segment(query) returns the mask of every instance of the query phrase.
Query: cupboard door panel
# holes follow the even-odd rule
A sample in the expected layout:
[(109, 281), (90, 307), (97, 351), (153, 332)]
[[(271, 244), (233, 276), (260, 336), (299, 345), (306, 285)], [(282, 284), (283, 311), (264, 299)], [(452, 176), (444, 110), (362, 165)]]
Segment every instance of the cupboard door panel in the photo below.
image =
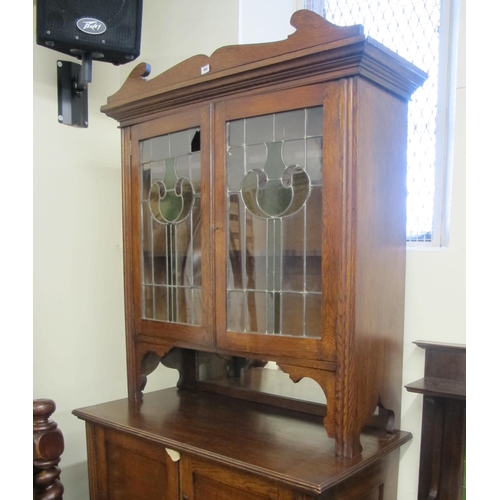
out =
[(98, 461), (100, 465), (98, 469), (99, 499), (106, 500), (142, 500), (146, 499), (163, 500), (170, 500), (178, 498), (178, 464), (172, 461), (163, 447), (151, 444), (144, 440), (123, 433), (97, 427)]
[(279, 499), (279, 489), (277, 485), (265, 481), (255, 476), (203, 460), (192, 457), (183, 456), (181, 462), (182, 496), (191, 500), (261, 500), (265, 499), (270, 500)]
[(161, 461), (152, 460), (140, 454), (131, 453), (127, 450), (111, 444), (107, 444), (106, 448), (107, 466), (107, 478), (108, 500), (139, 500), (145, 498), (169, 498), (166, 496), (167, 482), (167, 476), (165, 466)]
[(236, 499), (243, 500), (260, 500), (270, 498), (249, 492), (235, 486), (230, 486), (209, 478), (197, 475), (194, 477), (193, 492), (193, 500), (232, 500)]

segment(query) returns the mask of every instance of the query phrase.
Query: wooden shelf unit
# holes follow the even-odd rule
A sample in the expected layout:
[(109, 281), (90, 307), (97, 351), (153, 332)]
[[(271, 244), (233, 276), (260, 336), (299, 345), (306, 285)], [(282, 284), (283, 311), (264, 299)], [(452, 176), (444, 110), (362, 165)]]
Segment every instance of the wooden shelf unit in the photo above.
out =
[(439, 498), (439, 500), (462, 500), (464, 487), (466, 400), (466, 345), (423, 341), (415, 341), (416, 345), (425, 350), (425, 366), (423, 378), (405, 386), (407, 391), (424, 395), (423, 408), (419, 477), (418, 500), (426, 500), (430, 498)]

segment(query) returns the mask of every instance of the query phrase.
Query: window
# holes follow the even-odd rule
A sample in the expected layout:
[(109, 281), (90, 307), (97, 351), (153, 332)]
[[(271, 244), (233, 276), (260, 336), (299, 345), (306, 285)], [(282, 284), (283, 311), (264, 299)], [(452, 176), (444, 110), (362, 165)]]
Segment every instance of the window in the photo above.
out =
[(340, 26), (358, 24), (364, 25), (366, 35), (372, 37), (428, 73), (429, 77), (423, 86), (415, 92), (409, 104), (408, 124), (407, 225), (407, 241), (412, 245), (446, 246), (448, 239), (447, 229), (448, 225), (449, 176), (452, 158), (452, 134), (456, 64), (458, 12), (458, 0), (305, 0), (305, 7), (318, 12), (331, 22)]

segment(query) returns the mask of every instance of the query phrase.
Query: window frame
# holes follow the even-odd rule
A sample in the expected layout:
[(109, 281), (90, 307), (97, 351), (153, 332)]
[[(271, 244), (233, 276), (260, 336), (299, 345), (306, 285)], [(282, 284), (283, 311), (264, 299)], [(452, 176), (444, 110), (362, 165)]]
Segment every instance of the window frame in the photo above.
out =
[(451, 190), (454, 153), (456, 101), (458, 54), (459, 20), (460, 0), (441, 0), (440, 40), (438, 70), (438, 88), (436, 126), (436, 147), (435, 186), (432, 241), (425, 244), (413, 241), (411, 246), (447, 247), (449, 245)]
[[(407, 248), (424, 248), (447, 247), (449, 243), (450, 214), (454, 143), (455, 137), (455, 121), (458, 51), (459, 21), (460, 0), (441, 0), (440, 33), (438, 60), (438, 79), (436, 121), (436, 148), (434, 178), (434, 193), (432, 231), (432, 241), (407, 241)], [(305, 9), (311, 10), (324, 17), (329, 0), (304, 0), (303, 5)]]

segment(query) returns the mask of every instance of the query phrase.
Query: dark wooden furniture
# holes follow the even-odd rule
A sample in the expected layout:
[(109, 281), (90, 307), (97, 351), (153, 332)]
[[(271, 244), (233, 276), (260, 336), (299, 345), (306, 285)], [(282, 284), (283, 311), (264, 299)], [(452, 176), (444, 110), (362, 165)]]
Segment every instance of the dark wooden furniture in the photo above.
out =
[(58, 500), (62, 499), (64, 488), (59, 478), (61, 470), (58, 466), (62, 454), (64, 450), (64, 440), (63, 435), (56, 422), (49, 419), (57, 407), (52, 399), (37, 399), (33, 401), (33, 498), (37, 500)]
[[(211, 473), (197, 475), (192, 471), (226, 466), (234, 488), (246, 482), (245, 473), (266, 477), (265, 484), (282, 484), (286, 493), (259, 493), (266, 498), (370, 498), (384, 482), (383, 499), (395, 498), (398, 452), (385, 443), (402, 443), (409, 435), (397, 432), (400, 419), (404, 298), (407, 102), (427, 75), (364, 34), (362, 26), (337, 27), (310, 11), (296, 11), (290, 22), (297, 30), (285, 40), (266, 44), (222, 47), (211, 56), (195, 56), (148, 81), (149, 65), (137, 65), (116, 95), (110, 96), (102, 111), (119, 122), (122, 132), (125, 291), (129, 406), (121, 402), (116, 413), (97, 424), (90, 412), (74, 412), (88, 422), (92, 499), (102, 490), (115, 495), (117, 470), (143, 467), (144, 477), (127, 480), (131, 490), (145, 488), (150, 464), (120, 454), (123, 447), (163, 464), (165, 455), (157, 445), (171, 439), (176, 451), (192, 452), (180, 468), (181, 493), (189, 498), (218, 490)], [(275, 453), (280, 462), (291, 452), (265, 425), (247, 428), (246, 433), (255, 433), (255, 450), (245, 444), (248, 435), (236, 424), (231, 441), (223, 426), (253, 416), (256, 405), (270, 415), (278, 411), (285, 426), (321, 416), (325, 430), (323, 449), (330, 461), (324, 466), (294, 445), (298, 470), (309, 462), (325, 474), (315, 479), (255, 459)], [(180, 370), (179, 389), (193, 391), (204, 404), (176, 414), (176, 421), (183, 416), (182, 429), (172, 435), (160, 427), (150, 426), (140, 403), (148, 376), (160, 363)], [(248, 374), (273, 361), (295, 382), (310, 377), (324, 392), (323, 403), (262, 391), (268, 376), (254, 377)], [(203, 462), (215, 454), (195, 441), (205, 409), (224, 396), (224, 415), (214, 414), (210, 439), (224, 443), (216, 464)], [(369, 424), (394, 435), (381, 438), (379, 450), (366, 456), (362, 429)], [(358, 491), (357, 464), (365, 464), (377, 478), (368, 490)], [(157, 470), (170, 489), (171, 464)], [(156, 418), (169, 423), (168, 415), (159, 409)], [(237, 498), (258, 498), (250, 490)], [(121, 465), (105, 466), (112, 456)], [(249, 483), (264, 484), (252, 475)], [(230, 446), (246, 450), (242, 456)]]
[(405, 386), (408, 391), (424, 395), (422, 422), (418, 500), (425, 500), (432, 498), (443, 500), (462, 500), (464, 484), (466, 401), (466, 345), (419, 341), (414, 343), (425, 350), (425, 365), (424, 378)]
[(76, 410), (75, 415), (87, 421), (91, 498), (97, 500), (171, 500), (177, 498), (187, 500), (247, 500), (270, 499), (290, 500), (329, 499), (384, 499), (386, 471), (399, 447), (411, 438), (410, 433), (399, 431), (389, 434), (379, 429), (368, 429), (360, 436), (364, 452), (351, 459), (335, 459), (334, 440), (325, 439), (321, 417), (213, 394), (174, 388), (146, 394), (141, 402), (132, 402), (125, 399)]

